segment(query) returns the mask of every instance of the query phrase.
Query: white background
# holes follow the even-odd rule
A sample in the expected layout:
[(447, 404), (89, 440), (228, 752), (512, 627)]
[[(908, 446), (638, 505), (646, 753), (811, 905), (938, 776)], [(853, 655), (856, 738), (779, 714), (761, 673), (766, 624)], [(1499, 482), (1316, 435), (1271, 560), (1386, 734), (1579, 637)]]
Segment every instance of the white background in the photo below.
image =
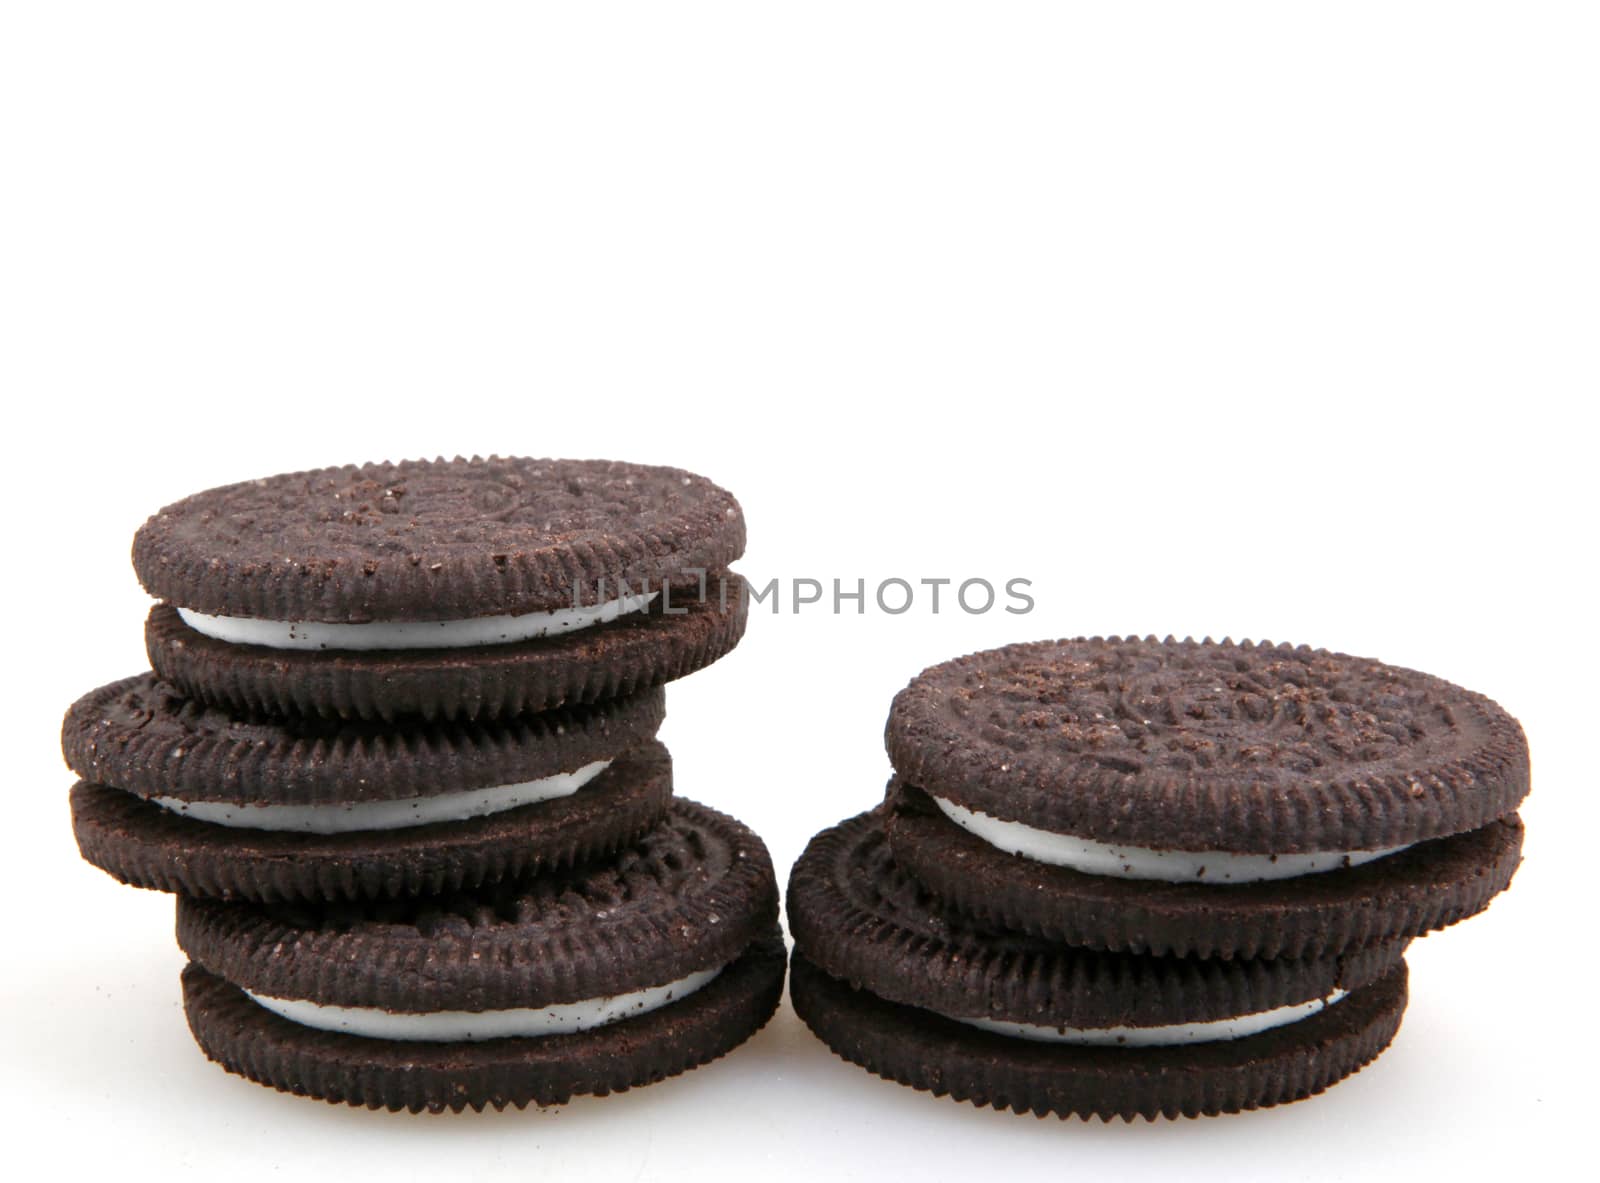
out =
[[(612, 1179), (737, 1177), (1272, 1178), (1500, 1177), (1589, 1151), (1593, 1065), (1595, 396), (1597, 303), (1596, 22), (1593, 6), (1536, 4), (872, 4), (797, 5), (7, 4), (0, 19), (0, 361), (6, 401), (4, 962), (0, 1115), (8, 1168), (96, 1177)], [(123, 888), (76, 859), (56, 738), (61, 711), (81, 692), (142, 667), (143, 597), (126, 559), (133, 530), (161, 504), (216, 483), (347, 460), (496, 452), (661, 461), (702, 471), (737, 492), (748, 514), (750, 578), (1031, 577), (1038, 606), (1032, 616), (760, 614), (736, 654), (668, 695), (680, 790), (751, 822), (785, 870), (812, 832), (876, 802), (888, 771), (880, 733), (891, 695), (922, 666), (981, 646), (1068, 633), (1149, 632), (1300, 640), (1432, 671), (1494, 696), (1527, 724), (1536, 774), (1524, 870), (1489, 914), (1414, 949), (1411, 1010), (1390, 1053), (1319, 1100), (1238, 1118), (1132, 1126), (1019, 1118), (915, 1094), (837, 1062), (785, 1009), (732, 1058), (668, 1084), (554, 1111), (411, 1119), (284, 1097), (227, 1076), (193, 1049), (180, 1012), (169, 898)]]

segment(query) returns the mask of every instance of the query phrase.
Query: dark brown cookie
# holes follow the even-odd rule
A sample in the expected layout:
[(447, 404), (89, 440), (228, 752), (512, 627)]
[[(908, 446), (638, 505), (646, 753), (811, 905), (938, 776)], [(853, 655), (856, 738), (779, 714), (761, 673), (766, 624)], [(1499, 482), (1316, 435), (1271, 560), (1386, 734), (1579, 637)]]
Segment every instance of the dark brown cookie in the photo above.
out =
[(61, 736), (65, 761), (84, 780), (141, 796), (255, 804), (324, 805), (431, 796), (454, 791), (534, 780), (619, 756), (651, 740), (665, 718), (665, 694), (659, 687), (582, 706), (474, 725), (424, 724), (399, 729), (378, 724), (297, 716), (240, 715), (190, 699), (148, 673), (106, 685), (80, 698), (66, 713)]
[(609, 855), (638, 839), (663, 818), (672, 799), (671, 763), (663, 745), (651, 741), (625, 754), (576, 793), (474, 818), (395, 829), (323, 834), (244, 829), (195, 820), (120, 790), (79, 781), (70, 794), (74, 829), (82, 857), (127, 884), (189, 896), (266, 902), (332, 900), (449, 893), (546, 871), (556, 871)]
[(192, 961), (183, 979), (190, 1025), (203, 1050), (230, 1070), (282, 1090), (360, 1105), (417, 1111), (559, 1103), (578, 1093), (602, 1094), (658, 1080), (717, 1057), (752, 1034), (771, 1016), (781, 992), (785, 956), (777, 925), (777, 884), (761, 839), (728, 816), (679, 800), (662, 824), (613, 860), (491, 888), (400, 901), (284, 906), (245, 905), (179, 898), (177, 939)]
[(1419, 936), (1475, 915), (1507, 887), (1519, 863), (1523, 830), (1515, 814), (1468, 833), (1433, 840), (1364, 865), (1269, 882), (1214, 885), (1137, 880), (1085, 873), (1004, 852), (949, 821), (921, 791), (892, 781), (885, 827), (895, 862), (947, 904), (985, 925), (1018, 930), (1070, 944), (1145, 953), (1266, 958), (1330, 955), (1363, 945)]
[(1367, 851), (1415, 843), (1480, 828), (1513, 812), (1530, 787), (1528, 749), (1518, 722), (1488, 699), (1424, 674), (1306, 647), (1108, 638), (1022, 644), (972, 655), (925, 670), (895, 698), (886, 733), (891, 760), (904, 781), (969, 809), (1054, 833), (1145, 848), (1282, 855), (1319, 851)]
[(1025, 1113), (1122, 1119), (1217, 1115), (1277, 1105), (1314, 1095), (1372, 1062), (1395, 1037), (1407, 1002), (1405, 964), (1305, 1020), (1236, 1040), (1157, 1048), (1080, 1047), (1023, 1040), (976, 1029), (918, 1008), (892, 1003), (824, 974), (796, 951), (789, 988), (796, 1013), (838, 1056), (889, 1080), (972, 1104)]
[(407, 1013), (537, 1007), (621, 994), (729, 963), (777, 920), (777, 886), (767, 850), (755, 833), (725, 815), (680, 798), (661, 825), (612, 860), (526, 880), (448, 895), (343, 904), (263, 906), (179, 897), (177, 921), (178, 944), (202, 968), (252, 993), (328, 1006), (374, 1008)]
[(1215, 960), (1093, 952), (1022, 934), (984, 928), (949, 911), (895, 865), (882, 831), (883, 809), (847, 821), (814, 837), (792, 871), (786, 902), (796, 955), (792, 994), (798, 1014), (840, 1055), (890, 1078), (961, 1099), (1026, 1112), (1132, 1117), (1226, 1112), (1284, 1102), (1317, 1091), (1370, 1061), (1394, 1037), (1405, 1002), (1404, 942), (1365, 947), (1343, 956), (1317, 959)]
[(737, 574), (722, 572), (708, 576), (705, 597), (694, 591), (668, 601), (658, 599), (649, 610), (572, 632), (515, 643), (464, 648), (361, 651), (297, 650), (228, 643), (189, 628), (170, 605), (153, 606), (146, 623), (146, 649), (155, 672), (190, 695), (237, 711), (393, 721), (411, 717), (452, 720), (495, 719), (632, 694), (690, 674), (728, 653), (742, 637), (749, 610), (744, 582)]
[(603, 461), (477, 457), (350, 466), (287, 474), (211, 489), (165, 507), (139, 528), (132, 551), (136, 573), (149, 592), (173, 605), (208, 614), (285, 621), (354, 623), (454, 619), (561, 609), (578, 602), (592, 604), (622, 583), (634, 588), (686, 583), (688, 571), (724, 569), (744, 551), (743, 514), (732, 495), (704, 478), (678, 469)]
[(260, 1006), (233, 985), (191, 963), (182, 974), (185, 1008), (192, 1033), (206, 1054), (231, 1072), (288, 1093), (374, 1109), (442, 1112), (493, 1107), (563, 1104), (576, 1095), (604, 1095), (656, 1082), (719, 1058), (756, 1033), (774, 1013), (783, 989), (786, 956), (780, 932), (770, 929), (706, 986), (665, 1007), (608, 1025), (573, 1033), (471, 1042), (396, 1042), (315, 1029), (284, 1019)]
[(815, 836), (793, 868), (786, 897), (790, 928), (797, 949), (826, 973), (890, 1000), (952, 1016), (1058, 1027), (1149, 1027), (1217, 1021), (1302, 1004), (1371, 983), (1399, 964), (1406, 942), (1367, 946), (1342, 956), (1310, 959), (1210, 960), (1096, 952), (1021, 933), (985, 928), (951, 911), (894, 863), (883, 829), (882, 809), (858, 816)]

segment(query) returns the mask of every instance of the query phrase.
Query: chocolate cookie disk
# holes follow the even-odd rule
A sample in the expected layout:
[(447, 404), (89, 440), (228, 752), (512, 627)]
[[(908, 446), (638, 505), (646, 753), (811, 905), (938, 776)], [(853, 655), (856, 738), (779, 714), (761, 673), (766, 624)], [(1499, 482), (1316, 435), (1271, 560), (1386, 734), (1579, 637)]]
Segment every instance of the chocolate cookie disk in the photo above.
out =
[(885, 739), (901, 785), (889, 833), (905, 865), (956, 904), (994, 923), (1108, 948), (1230, 956), (1301, 956), (1419, 934), (1475, 914), (1508, 885), (1519, 860), (1522, 830), (1514, 811), (1530, 787), (1528, 750), (1520, 725), (1492, 701), (1428, 675), (1306, 647), (1110, 638), (1013, 645), (924, 670), (894, 701)]
[(433, 724), (397, 731), (371, 724), (336, 723), (310, 718), (245, 718), (195, 703), (148, 674), (104, 686), (74, 703), (63, 724), (62, 746), (68, 764), (84, 779), (72, 791), (73, 826), (84, 858), (126, 883), (189, 895), (264, 900), (348, 898), (457, 890), (608, 854), (637, 839), (664, 816), (672, 796), (671, 765), (665, 749), (651, 739), (664, 717), (664, 693), (658, 688), (627, 698), (489, 724)]
[(777, 887), (766, 848), (752, 832), (724, 815), (680, 799), (662, 824), (611, 862), (442, 897), (342, 905), (264, 906), (179, 898), (177, 939), (191, 960), (183, 985), (191, 1029), (207, 1054), (232, 1071), (284, 1091), (369, 1107), (417, 1111), (561, 1103), (578, 1093), (608, 1093), (661, 1079), (719, 1056), (753, 1034), (772, 1014), (782, 990), (785, 952), (777, 928)]
[(577, 632), (516, 643), (459, 649), (394, 650), (379, 652), (297, 651), (219, 641), (187, 626), (170, 605), (154, 605), (146, 621), (146, 650), (155, 671), (190, 694), (233, 710), (403, 722), (409, 715), (427, 720), (489, 720), (631, 694), (690, 674), (731, 651), (744, 632), (748, 609), (743, 579), (725, 571), (709, 578), (706, 599), (688, 592), (687, 603), (657, 604), (645, 611)]
[(756, 941), (707, 985), (671, 1005), (590, 1030), (531, 1038), (420, 1042), (374, 1039), (304, 1026), (264, 1009), (240, 990), (191, 962), (182, 974), (184, 1005), (192, 1034), (207, 1055), (231, 1072), (285, 1092), (361, 1107), (410, 1112), (559, 1105), (578, 1095), (605, 1095), (665, 1079), (718, 1059), (755, 1034), (773, 1016), (782, 993), (786, 956), (781, 933), (775, 929)]
[(150, 594), (202, 614), (272, 621), (344, 623), (428, 622), (568, 609), (576, 586), (585, 605), (604, 599), (605, 588), (685, 585), (686, 571), (723, 569), (743, 552), (745, 538), (743, 515), (731, 494), (704, 478), (678, 469), (604, 461), (477, 457), (344, 466), (275, 476), (211, 489), (167, 506), (140, 527), (132, 549), (136, 572)]
[(886, 831), (896, 862), (948, 905), (989, 926), (1019, 930), (1073, 945), (1162, 954), (1272, 958), (1336, 953), (1367, 944), (1419, 936), (1475, 915), (1508, 885), (1520, 861), (1523, 829), (1516, 814), (1465, 834), (1436, 839), (1364, 865), (1276, 881), (1222, 885), (1161, 882), (1087, 873), (1005, 852), (952, 822), (922, 791), (895, 781), (888, 789)]
[(1394, 1036), (1405, 1003), (1404, 941), (1365, 947), (1342, 956), (1310, 959), (1210, 960), (1092, 952), (1021, 934), (983, 928), (949, 911), (894, 863), (884, 835), (882, 809), (856, 817), (815, 837), (794, 867), (786, 897), (797, 966), (790, 990), (798, 1013), (838, 1054), (890, 1078), (960, 1099), (1026, 1112), (1129, 1117), (1221, 1113), (1290, 1101), (1320, 1090), (1370, 1062)]
[(1375, 1059), (1395, 1037), (1407, 1002), (1406, 966), (1402, 963), (1377, 983), (1294, 1025), (1238, 1040), (1156, 1049), (1074, 1047), (1022, 1040), (978, 1030), (923, 1010), (892, 1003), (828, 976), (796, 952), (789, 989), (796, 1013), (837, 1055), (884, 1078), (942, 1097), (1019, 1113), (1110, 1118), (1199, 1117), (1241, 1112), (1313, 1096)]
[(382, 719), (496, 717), (622, 694), (689, 674), (728, 652), (742, 635), (747, 613), (743, 583), (725, 567), (744, 550), (744, 524), (738, 504), (724, 489), (682, 470), (598, 461), (476, 459), (359, 466), (290, 474), (206, 491), (163, 509), (142, 526), (134, 542), (134, 566), (146, 588), (162, 600), (147, 621), (147, 646), (154, 669), (193, 696), (238, 708)]

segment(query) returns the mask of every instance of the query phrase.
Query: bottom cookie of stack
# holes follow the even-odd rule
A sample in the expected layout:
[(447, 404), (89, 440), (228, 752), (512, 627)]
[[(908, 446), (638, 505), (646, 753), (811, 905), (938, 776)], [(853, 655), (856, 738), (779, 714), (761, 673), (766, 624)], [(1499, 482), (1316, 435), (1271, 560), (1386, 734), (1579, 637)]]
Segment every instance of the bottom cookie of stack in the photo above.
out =
[(1393, 1040), (1407, 999), (1403, 940), (1325, 959), (1212, 961), (1086, 951), (1022, 934), (981, 928), (950, 913), (895, 865), (883, 833), (881, 810), (859, 816), (815, 837), (797, 863), (789, 885), (788, 911), (796, 948), (791, 994), (797, 1013), (838, 1055), (891, 1080), (960, 1100), (1026, 1113), (1134, 1118), (1219, 1115), (1283, 1103), (1315, 1094), (1368, 1064)]
[(268, 906), (180, 899), (178, 941), (191, 960), (182, 982), (189, 1025), (203, 1051), (230, 1071), (283, 1091), (361, 1106), (417, 1112), (560, 1104), (580, 1094), (602, 1095), (661, 1080), (717, 1058), (748, 1039), (772, 1017), (782, 991), (786, 956), (777, 924), (777, 885), (766, 848), (748, 828), (710, 809), (679, 799), (663, 824), (616, 859), (538, 878), (445, 897), (349, 904)]

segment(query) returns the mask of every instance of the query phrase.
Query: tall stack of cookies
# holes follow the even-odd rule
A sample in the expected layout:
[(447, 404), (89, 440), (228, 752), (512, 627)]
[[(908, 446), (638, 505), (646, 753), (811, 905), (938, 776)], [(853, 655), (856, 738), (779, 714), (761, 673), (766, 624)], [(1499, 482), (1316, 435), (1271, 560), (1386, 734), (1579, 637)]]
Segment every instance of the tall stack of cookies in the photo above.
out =
[(731, 818), (673, 795), (671, 758), (655, 736), (665, 714), (663, 686), (724, 656), (741, 638), (748, 608), (741, 579), (727, 568), (742, 552), (746, 529), (736, 500), (707, 479), (675, 469), (605, 462), (478, 458), (323, 469), (215, 488), (162, 509), (139, 530), (132, 550), (138, 578), (158, 600), (145, 625), (151, 671), (102, 687), (74, 703), (63, 724), (63, 754), (80, 779), (70, 799), (81, 854), (125, 883), (177, 893), (185, 1011), (200, 1047), (228, 1070), (285, 1091), (359, 1105), (416, 1111), (550, 1104), (652, 1082), (716, 1058), (748, 1038), (774, 1013), (786, 971), (773, 868), (761, 839)]
[(1521, 726), (1494, 702), (1431, 676), (1307, 647), (1112, 638), (1024, 644), (972, 655), (926, 670), (895, 698), (885, 736), (895, 772), (883, 805), (816, 836), (793, 869), (787, 903), (795, 949), (790, 992), (799, 1015), (839, 1055), (887, 1078), (941, 1095), (1020, 1112), (1124, 1118), (1216, 1114), (1273, 1105), (1314, 1094), (1371, 1062), (1395, 1037), (1408, 998), (1404, 951), (1411, 939), (1476, 914), (1508, 885), (1521, 857), (1522, 827), (1515, 811), (1529, 789), (1529, 756)]

